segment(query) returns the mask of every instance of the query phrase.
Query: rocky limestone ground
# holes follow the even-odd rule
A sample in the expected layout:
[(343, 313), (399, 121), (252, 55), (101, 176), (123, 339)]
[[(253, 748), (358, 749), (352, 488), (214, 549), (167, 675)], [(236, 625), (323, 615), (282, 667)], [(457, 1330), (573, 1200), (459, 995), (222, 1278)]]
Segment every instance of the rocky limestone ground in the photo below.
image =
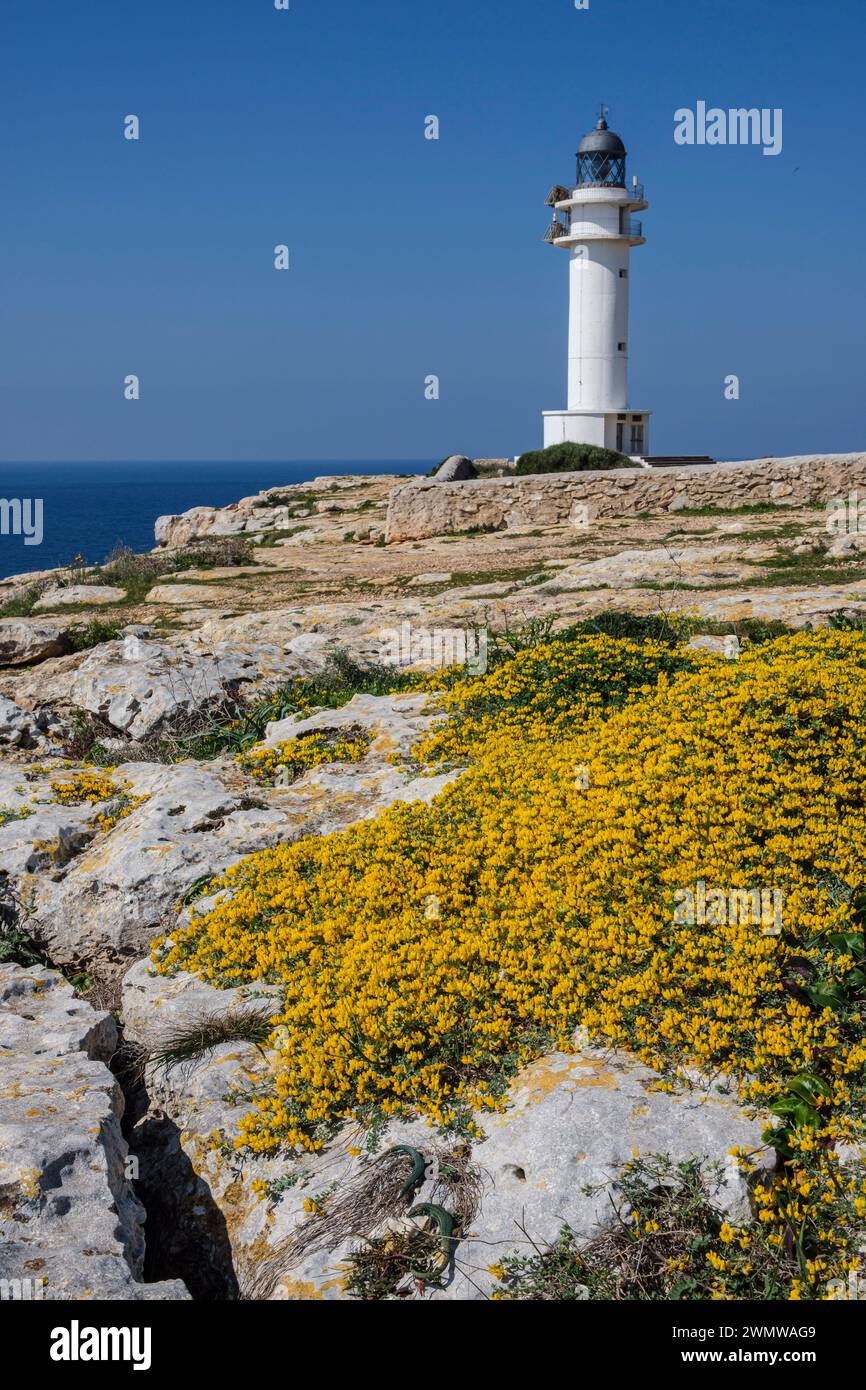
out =
[[(555, 1242), (563, 1223), (587, 1237), (609, 1218), (610, 1207), (605, 1185), (635, 1153), (666, 1152), (677, 1160), (697, 1156), (727, 1167), (718, 1207), (731, 1220), (748, 1219), (748, 1188), (727, 1154), (734, 1145), (755, 1152), (758, 1167), (770, 1163), (759, 1117), (747, 1117), (723, 1082), (672, 1096), (653, 1090), (654, 1074), (629, 1056), (585, 1046), (574, 1057), (551, 1053), (524, 1070), (512, 1084), (504, 1113), (474, 1116), (487, 1138), (471, 1150), (480, 1185), (475, 1208), (443, 1289), (426, 1292), (433, 1299), (484, 1299), (495, 1286), (489, 1267), (503, 1256)], [(377, 1163), (358, 1128), (348, 1127), (320, 1153), (298, 1157), (242, 1158), (230, 1148), (250, 1092), (272, 1064), (254, 1045), (224, 1042), (202, 1061), (147, 1073), (151, 1108), (131, 1142), (145, 1153), (145, 1179), (157, 1184), (182, 1152), (187, 1179), (171, 1225), (178, 1253), (218, 1247), (243, 1296), (280, 1299), (342, 1297), (348, 1257), (361, 1232), (345, 1235), (322, 1219), (320, 1243), (298, 1250), (297, 1237), (310, 1230), (309, 1200), (356, 1185)], [(183, 973), (167, 980), (142, 961), (129, 970), (123, 984), (123, 1014), (128, 1031), (149, 1046), (203, 1017), (215, 1017), (272, 1003), (275, 991), (260, 986), (222, 992)], [(430, 1162), (416, 1202), (442, 1200), (442, 1176), (454, 1148), (423, 1121), (391, 1123), (379, 1137), (378, 1154), (398, 1144), (417, 1148)], [(265, 1183), (274, 1200), (261, 1200), (252, 1184)], [(181, 1264), (191, 1288), (195, 1277)]]
[(388, 761), (391, 754), (406, 750), (433, 722), (423, 711), (425, 696), (400, 694), (384, 697), (358, 695), (343, 709), (296, 722), (278, 720), (268, 729), (264, 746), (321, 726), (363, 729), (371, 741), (366, 756), (358, 763), (321, 765), (288, 786), (261, 786), (229, 756), (198, 763), (121, 762), (111, 770), (96, 802), (64, 800), (64, 787), (78, 791), (80, 769), (68, 761), (0, 763), (0, 852), (6, 884), (24, 916), (28, 934), (55, 965), (111, 979), (147, 950), (155, 937), (173, 921), (173, 908), (196, 883), (224, 870), (248, 854), (303, 835), (329, 833), (400, 800), (430, 800), (445, 784), (447, 777), (415, 777)]
[(125, 1100), (120, 1086), (107, 1065), (117, 1049), (117, 1026), (113, 1017), (81, 1000), (56, 972), (37, 966), (26, 968), (0, 964), (0, 1224), (0, 1278), (20, 1282), (18, 1297), (57, 1299), (185, 1299), (190, 1296), (180, 1279), (144, 1283), (145, 1213), (130, 1180), (129, 1149), (120, 1129)]
[[(32, 963), (0, 966), (0, 1044), (3, 1050), (0, 1278), (47, 1278), (47, 1297), (340, 1297), (351, 1236), (330, 1232), (297, 1243), (316, 1193), (356, 1187), (376, 1157), (345, 1132), (314, 1157), (242, 1160), (231, 1144), (250, 1089), (271, 1063), (250, 1044), (225, 1044), (189, 1065), (110, 1072), (120, 1026), (124, 1049), (153, 1049), (176, 1026), (237, 1007), (265, 1007), (269, 998), (221, 993), (188, 976), (157, 978), (148, 965), (149, 947), (203, 882), (253, 851), (310, 834), (326, 834), (401, 800), (435, 797), (446, 779), (419, 776), (393, 762), (431, 726), (424, 696), (359, 694), (343, 709), (272, 721), (261, 735), (265, 747), (321, 729), (364, 732), (370, 747), (359, 763), (316, 766), (289, 785), (262, 785), (227, 752), (204, 758), (185, 739), (206, 737), (238, 702), (261, 698), (281, 682), (317, 676), (338, 648), (360, 662), (379, 661), (400, 634), (516, 628), (535, 619), (557, 627), (611, 609), (698, 615), (707, 625), (706, 646), (728, 656), (745, 619), (780, 620), (795, 627), (866, 613), (866, 536), (831, 533), (824, 507), (782, 506), (635, 517), (384, 544), (387, 498), (396, 478), (341, 478), (279, 488), (221, 510), (201, 509), (157, 522), (155, 552), (118, 565), (18, 576), (0, 584), (0, 940), (25, 939)], [(444, 1288), (426, 1297), (485, 1298), (492, 1288), (488, 1267), (507, 1252), (554, 1240), (563, 1222), (586, 1235), (605, 1218), (602, 1198), (583, 1191), (610, 1178), (635, 1150), (725, 1160), (733, 1144), (761, 1151), (761, 1119), (746, 1115), (723, 1085), (670, 1096), (649, 1090), (650, 1075), (627, 1056), (582, 1049), (575, 1057), (547, 1056), (515, 1079), (504, 1115), (476, 1117), (487, 1137), (470, 1154), (481, 1190)], [(420, 1122), (392, 1124), (379, 1145), (410, 1144), (430, 1161), (418, 1200), (442, 1194), (443, 1140)], [(742, 1217), (743, 1182), (730, 1170), (719, 1201)], [(84, 758), (97, 739), (107, 770)], [(139, 1175), (127, 1176), (127, 1138)]]

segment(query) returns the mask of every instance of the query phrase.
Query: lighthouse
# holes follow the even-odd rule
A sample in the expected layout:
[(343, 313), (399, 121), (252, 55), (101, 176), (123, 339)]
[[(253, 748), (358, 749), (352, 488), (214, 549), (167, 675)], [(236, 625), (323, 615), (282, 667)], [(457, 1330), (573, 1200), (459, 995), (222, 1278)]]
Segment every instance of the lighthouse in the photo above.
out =
[(630, 248), (644, 244), (642, 225), (632, 214), (647, 207), (643, 188), (634, 177), (630, 188), (626, 184), (626, 149), (620, 137), (608, 128), (604, 106), (597, 126), (582, 139), (577, 153), (576, 186), (555, 185), (546, 201), (553, 210), (553, 221), (544, 240), (569, 254), (568, 409), (544, 412), (544, 446), (568, 441), (603, 446), (637, 458), (649, 452), (649, 412), (630, 407), (628, 396), (628, 324)]

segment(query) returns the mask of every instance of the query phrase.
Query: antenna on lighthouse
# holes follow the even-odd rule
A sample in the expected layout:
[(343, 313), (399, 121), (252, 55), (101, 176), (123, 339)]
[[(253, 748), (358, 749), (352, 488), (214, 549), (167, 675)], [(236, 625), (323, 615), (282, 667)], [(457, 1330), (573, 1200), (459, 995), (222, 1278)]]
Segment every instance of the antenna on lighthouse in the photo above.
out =
[(600, 124), (604, 123), (606, 127), (606, 118), (609, 113), (609, 106), (602, 102), (601, 101), (599, 109)]

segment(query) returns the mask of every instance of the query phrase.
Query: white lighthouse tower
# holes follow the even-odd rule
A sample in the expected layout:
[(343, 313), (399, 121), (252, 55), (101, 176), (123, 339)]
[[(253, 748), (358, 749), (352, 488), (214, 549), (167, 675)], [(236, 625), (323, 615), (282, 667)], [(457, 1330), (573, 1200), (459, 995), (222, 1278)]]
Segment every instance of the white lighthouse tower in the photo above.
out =
[(577, 155), (576, 187), (555, 186), (547, 198), (554, 220), (544, 240), (569, 253), (569, 298), (568, 409), (544, 412), (544, 446), (569, 441), (603, 446), (635, 457), (647, 454), (649, 443), (649, 412), (630, 407), (627, 388), (630, 248), (644, 244), (642, 225), (631, 214), (647, 207), (643, 187), (634, 178), (629, 189), (626, 185), (626, 150), (620, 137), (608, 129), (603, 109), (596, 127), (581, 141)]

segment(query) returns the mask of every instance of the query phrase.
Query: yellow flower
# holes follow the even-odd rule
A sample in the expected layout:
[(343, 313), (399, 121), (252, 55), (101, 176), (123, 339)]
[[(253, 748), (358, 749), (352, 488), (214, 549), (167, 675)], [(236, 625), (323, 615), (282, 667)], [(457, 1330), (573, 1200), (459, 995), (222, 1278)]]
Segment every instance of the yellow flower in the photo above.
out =
[[(787, 1127), (793, 1159), (754, 1188), (759, 1220), (748, 1256), (758, 1268), (757, 1244), (784, 1260), (787, 1229), (805, 1223), (816, 1233), (814, 1280), (822, 1283), (845, 1255), (834, 1234), (838, 1183), (833, 1147), (858, 1137), (857, 1088), (866, 1064), (862, 1024), (821, 1000), (844, 995), (854, 956), (834, 947), (856, 924), (855, 894), (866, 858), (866, 638), (856, 631), (799, 633), (749, 650), (734, 664), (667, 646), (597, 637), (559, 638), (530, 647), (478, 677), (456, 680), (433, 704), (446, 718), (411, 754), (419, 770), (464, 769), (432, 802), (401, 803), (332, 835), (284, 843), (244, 859), (217, 880), (212, 905), (155, 946), (157, 970), (189, 969), (222, 988), (262, 980), (282, 988), (273, 1083), (258, 1094), (240, 1126), (239, 1146), (255, 1153), (320, 1148), (329, 1127), (342, 1120), (416, 1113), (476, 1137), (482, 1111), (504, 1107), (502, 1077), (550, 1048), (575, 1052), (577, 1032), (631, 1049), (658, 1074), (660, 1091), (676, 1091), (691, 1069), (724, 1074), (759, 1110), (778, 1099), (792, 1078), (819, 1072), (827, 1094), (817, 1099), (813, 1127)], [(264, 779), (340, 755), (338, 746), (320, 737), (244, 754), (243, 766)], [(751, 1237), (725, 1222), (719, 1237), (734, 1270)], [(866, 1191), (850, 1196), (849, 1211), (866, 1216)], [(805, 959), (811, 994), (790, 972)], [(707, 1262), (719, 1274), (729, 1265), (713, 1251)], [(743, 1172), (754, 1167), (748, 1153), (734, 1153)], [(730, 1273), (712, 1296), (729, 1297)]]

